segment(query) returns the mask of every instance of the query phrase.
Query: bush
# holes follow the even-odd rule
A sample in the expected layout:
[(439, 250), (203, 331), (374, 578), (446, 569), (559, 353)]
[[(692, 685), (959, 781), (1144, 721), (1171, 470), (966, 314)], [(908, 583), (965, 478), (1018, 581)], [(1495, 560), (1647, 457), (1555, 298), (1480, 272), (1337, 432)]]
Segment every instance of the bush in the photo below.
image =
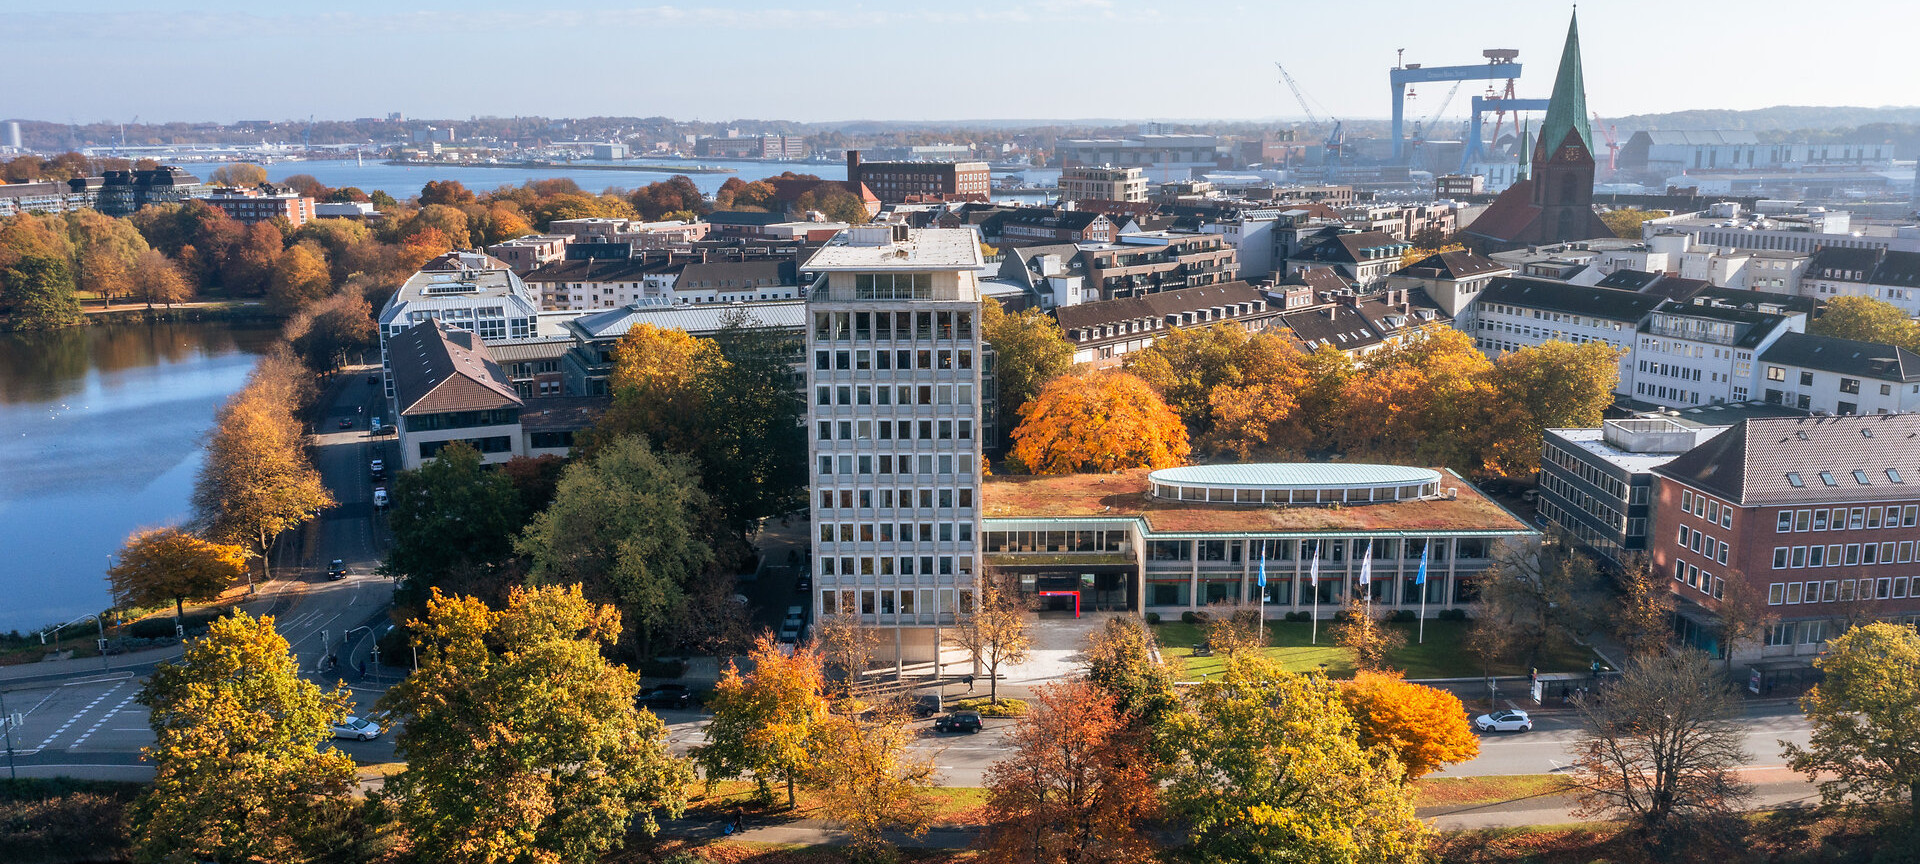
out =
[(1201, 621), (1201, 617), (1199, 613), (1190, 610), (1182, 613), (1181, 618), (1182, 622), (1190, 625), (1197, 624)]
[(405, 624), (396, 624), (386, 631), (377, 641), (383, 665), (394, 667), (410, 667), (412, 663), (412, 648), (411, 632)]
[(1160, 623), (1162, 617), (1156, 612), (1147, 612), (1144, 616), (1145, 622), (1150, 625), (1156, 625)]
[(1342, 609), (1335, 612), (1332, 617), (1333, 623), (1344, 623), (1348, 621), (1350, 616), (1347, 610)]
[(1394, 623), (1413, 623), (1417, 621), (1417, 613), (1413, 610), (1395, 610), (1389, 615), (1388, 620)]
[(947, 705), (951, 711), (971, 710), (979, 713), (982, 717), (1013, 718), (1025, 716), (1028, 710), (1027, 702), (1020, 699), (1003, 697), (997, 703), (993, 702), (987, 696), (968, 699), (958, 700)]
[(650, 678), (681, 678), (684, 674), (688, 665), (682, 660), (676, 659), (649, 659), (639, 662), (638, 670), (642, 676)]
[(1290, 622), (1310, 622), (1312, 619), (1312, 613), (1304, 611), (1293, 611), (1285, 613), (1284, 620)]
[(1462, 609), (1447, 609), (1439, 612), (1436, 617), (1438, 620), (1453, 621), (1465, 621), (1470, 620), (1468, 613)]
[[(127, 626), (127, 634), (132, 637), (147, 639), (161, 639), (175, 637), (175, 620), (170, 614), (152, 616), (133, 622)], [(197, 632), (205, 631), (210, 623), (215, 619), (222, 616), (224, 612), (199, 612), (187, 614), (181, 621), (188, 635), (193, 635)]]
[(139, 793), (143, 784), (61, 779), (40, 779), (0, 780), (0, 851), (0, 858), (9, 861), (63, 861), (123, 859), (128, 838), (125, 825), (125, 808)]

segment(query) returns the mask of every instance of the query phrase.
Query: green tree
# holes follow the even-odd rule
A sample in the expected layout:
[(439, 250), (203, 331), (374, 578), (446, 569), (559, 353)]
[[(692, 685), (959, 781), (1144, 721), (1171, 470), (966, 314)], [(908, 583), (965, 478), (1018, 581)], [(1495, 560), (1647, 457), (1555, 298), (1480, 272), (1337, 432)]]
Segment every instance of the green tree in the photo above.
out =
[(176, 620), (184, 618), (184, 601), (214, 599), (246, 574), (247, 551), (242, 547), (210, 542), (180, 528), (164, 528), (136, 532), (128, 538), (108, 575), (117, 607), (136, 608), (170, 601), (176, 605)]
[(404, 726), (395, 743), (407, 767), (387, 784), (416, 853), (424, 860), (474, 862), (592, 862), (622, 844), (634, 822), (647, 836), (657, 832), (656, 813), (678, 818), (685, 804), (685, 788), (694, 778), (687, 762), (668, 753), (663, 723), (635, 706), (640, 676), (603, 659), (600, 647), (615, 640), (622, 628), (617, 610), (588, 602), (577, 586), (515, 590), (499, 612), (472, 598), (435, 596), (415, 630), (421, 640), (420, 670), (393, 687), (381, 701)]
[(38, 255), (20, 257), (12, 266), (0, 271), (0, 306), (10, 311), (16, 328), (24, 330), (51, 329), (80, 323), (84, 317), (74, 293), (75, 287), (71, 269), (63, 258)]
[(1086, 665), (1085, 678), (1089, 684), (1113, 697), (1119, 710), (1126, 715), (1138, 730), (1161, 730), (1168, 715), (1179, 708), (1179, 700), (1174, 691), (1175, 676), (1170, 668), (1158, 659), (1153, 633), (1144, 622), (1132, 616), (1115, 616), (1107, 620), (1101, 630), (1091, 635), (1083, 655)]
[(642, 438), (625, 437), (614, 440), (591, 458), (567, 466), (550, 507), (531, 521), (515, 548), (532, 560), (531, 578), (538, 583), (582, 583), (591, 596), (618, 604), (645, 652), (655, 636), (668, 629), (685, 604), (688, 588), (714, 558), (704, 530), (709, 503), (693, 467), (685, 457), (653, 451)]
[(1827, 301), (1820, 315), (1808, 325), (1808, 333), (1872, 343), (1896, 345), (1911, 350), (1920, 349), (1920, 327), (1902, 309), (1887, 302), (1868, 297), (1842, 296)]
[(1192, 860), (1207, 862), (1327, 862), (1414, 862), (1423, 861), (1428, 831), (1414, 813), (1413, 791), (1403, 784), (1403, 772), (1396, 759), (1384, 750), (1365, 750), (1336, 686), (1322, 676), (1292, 674), (1256, 654), (1228, 657), (1223, 673), (1192, 689), (1189, 709), (1171, 719), (1170, 737), (1180, 749), (1164, 794), (1170, 812), (1189, 828)]
[(1035, 308), (1015, 314), (1005, 314), (996, 302), (981, 303), (981, 337), (995, 352), (995, 377), (997, 412), (1002, 421), (1001, 428), (1011, 431), (1013, 419), (1020, 416), (1020, 410), (1050, 382), (1072, 368), (1074, 349), (1055, 320)]
[(1920, 839), (1920, 699), (1920, 638), (1911, 627), (1876, 621), (1829, 640), (1826, 654), (1814, 662), (1824, 677), (1800, 702), (1813, 728), (1808, 745), (1784, 744), (1790, 767), (1818, 781), (1823, 801), (1831, 805), (1851, 796), (1868, 801), (1908, 801), (1909, 830)]
[(155, 780), (132, 809), (133, 858), (142, 862), (242, 862), (304, 860), (311, 855), (315, 831), (347, 807), (355, 770), (351, 757), (329, 747), (332, 724), (348, 712), (348, 693), (343, 689), (325, 691), (300, 676), (297, 661), (269, 618), (239, 613), (213, 621), (207, 636), (190, 643), (179, 662), (159, 665), (137, 698), (148, 707), (156, 742), (142, 751), (155, 768)]
[(446, 578), (457, 571), (494, 568), (513, 555), (513, 537), (525, 524), (520, 498), (509, 477), (485, 467), (480, 453), (465, 442), (454, 442), (416, 470), (400, 472), (392, 482), (389, 523), (393, 542), (383, 570), (403, 582), (403, 590), (419, 603), (431, 587), (444, 587)]
[(706, 728), (707, 743), (695, 749), (693, 754), (711, 786), (718, 780), (752, 773), (762, 799), (771, 799), (771, 782), (777, 780), (786, 784), (789, 810), (797, 806), (796, 785), (809, 769), (813, 755), (809, 745), (827, 714), (822, 658), (808, 646), (797, 647), (789, 656), (775, 640), (762, 635), (748, 658), (752, 671), (744, 675), (729, 663), (706, 706), (713, 718)]

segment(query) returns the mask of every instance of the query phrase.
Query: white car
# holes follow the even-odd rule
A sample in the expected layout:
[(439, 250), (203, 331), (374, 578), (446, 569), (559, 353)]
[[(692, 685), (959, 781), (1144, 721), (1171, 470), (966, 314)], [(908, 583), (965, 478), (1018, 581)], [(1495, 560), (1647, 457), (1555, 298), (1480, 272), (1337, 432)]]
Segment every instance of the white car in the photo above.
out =
[(377, 509), (384, 509), (388, 506), (389, 498), (387, 490), (383, 487), (375, 487), (373, 490), (373, 506)]
[(380, 726), (370, 720), (350, 715), (332, 726), (332, 734), (335, 739), (370, 741), (378, 737), (381, 733)]
[(1530, 731), (1533, 727), (1533, 722), (1526, 712), (1519, 710), (1503, 710), (1481, 715), (1474, 720), (1475, 728), (1482, 732), (1498, 731), (1515, 732)]

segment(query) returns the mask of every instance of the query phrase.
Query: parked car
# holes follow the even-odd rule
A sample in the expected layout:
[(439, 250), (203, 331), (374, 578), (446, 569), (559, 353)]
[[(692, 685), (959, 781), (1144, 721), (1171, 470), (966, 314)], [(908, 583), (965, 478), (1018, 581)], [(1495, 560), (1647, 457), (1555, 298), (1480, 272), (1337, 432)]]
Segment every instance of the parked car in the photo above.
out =
[(1474, 722), (1475, 728), (1482, 732), (1497, 731), (1520, 732), (1532, 730), (1533, 722), (1524, 710), (1504, 710), (1478, 716)]
[(348, 574), (344, 564), (343, 559), (333, 559), (328, 566), (327, 577), (330, 581), (338, 581), (346, 578)]
[(381, 381), (379, 375), (376, 373), (367, 375), (367, 382), (370, 384), (377, 384)]
[(371, 741), (378, 737), (382, 731), (379, 725), (370, 720), (350, 715), (332, 726), (332, 736), (336, 739)]
[(942, 706), (942, 701), (940, 695), (925, 694), (909, 697), (902, 697), (905, 709), (909, 713), (916, 719), (925, 719), (938, 714)]
[(792, 644), (797, 643), (801, 628), (800, 623), (789, 621), (783, 624), (778, 634), (778, 641), (787, 644)]
[(934, 724), (934, 729), (939, 732), (964, 733), (978, 733), (982, 728), (982, 721), (980, 715), (974, 711), (958, 711), (938, 718)]
[(812, 587), (812, 581), (810, 575), (803, 573), (796, 579), (795, 589), (796, 593), (807, 593), (811, 591)]
[(372, 458), (369, 465), (371, 474), (377, 478), (384, 474), (384, 460), (381, 458)]
[(384, 509), (388, 506), (389, 500), (387, 490), (382, 486), (378, 486), (373, 489), (373, 504), (376, 509)]
[(640, 706), (652, 709), (686, 710), (693, 707), (693, 697), (684, 685), (674, 684), (665, 684), (643, 689), (636, 700)]

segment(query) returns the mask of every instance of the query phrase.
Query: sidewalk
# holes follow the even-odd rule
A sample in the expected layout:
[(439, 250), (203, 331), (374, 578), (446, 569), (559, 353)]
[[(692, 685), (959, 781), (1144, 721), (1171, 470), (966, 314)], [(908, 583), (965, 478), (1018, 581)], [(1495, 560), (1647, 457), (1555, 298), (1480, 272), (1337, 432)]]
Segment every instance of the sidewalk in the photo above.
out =
[[(108, 655), (103, 666), (101, 657), (67, 658), (12, 665), (0, 666), (0, 685), (35, 683), (50, 680), (108, 674), (147, 667), (179, 657), (184, 651), (182, 644), (176, 643), (114, 655)], [(270, 614), (280, 611), (284, 602), (298, 596), (306, 583), (296, 580), (276, 579), (262, 585), (257, 595), (239, 601), (237, 605), (253, 615)]]

